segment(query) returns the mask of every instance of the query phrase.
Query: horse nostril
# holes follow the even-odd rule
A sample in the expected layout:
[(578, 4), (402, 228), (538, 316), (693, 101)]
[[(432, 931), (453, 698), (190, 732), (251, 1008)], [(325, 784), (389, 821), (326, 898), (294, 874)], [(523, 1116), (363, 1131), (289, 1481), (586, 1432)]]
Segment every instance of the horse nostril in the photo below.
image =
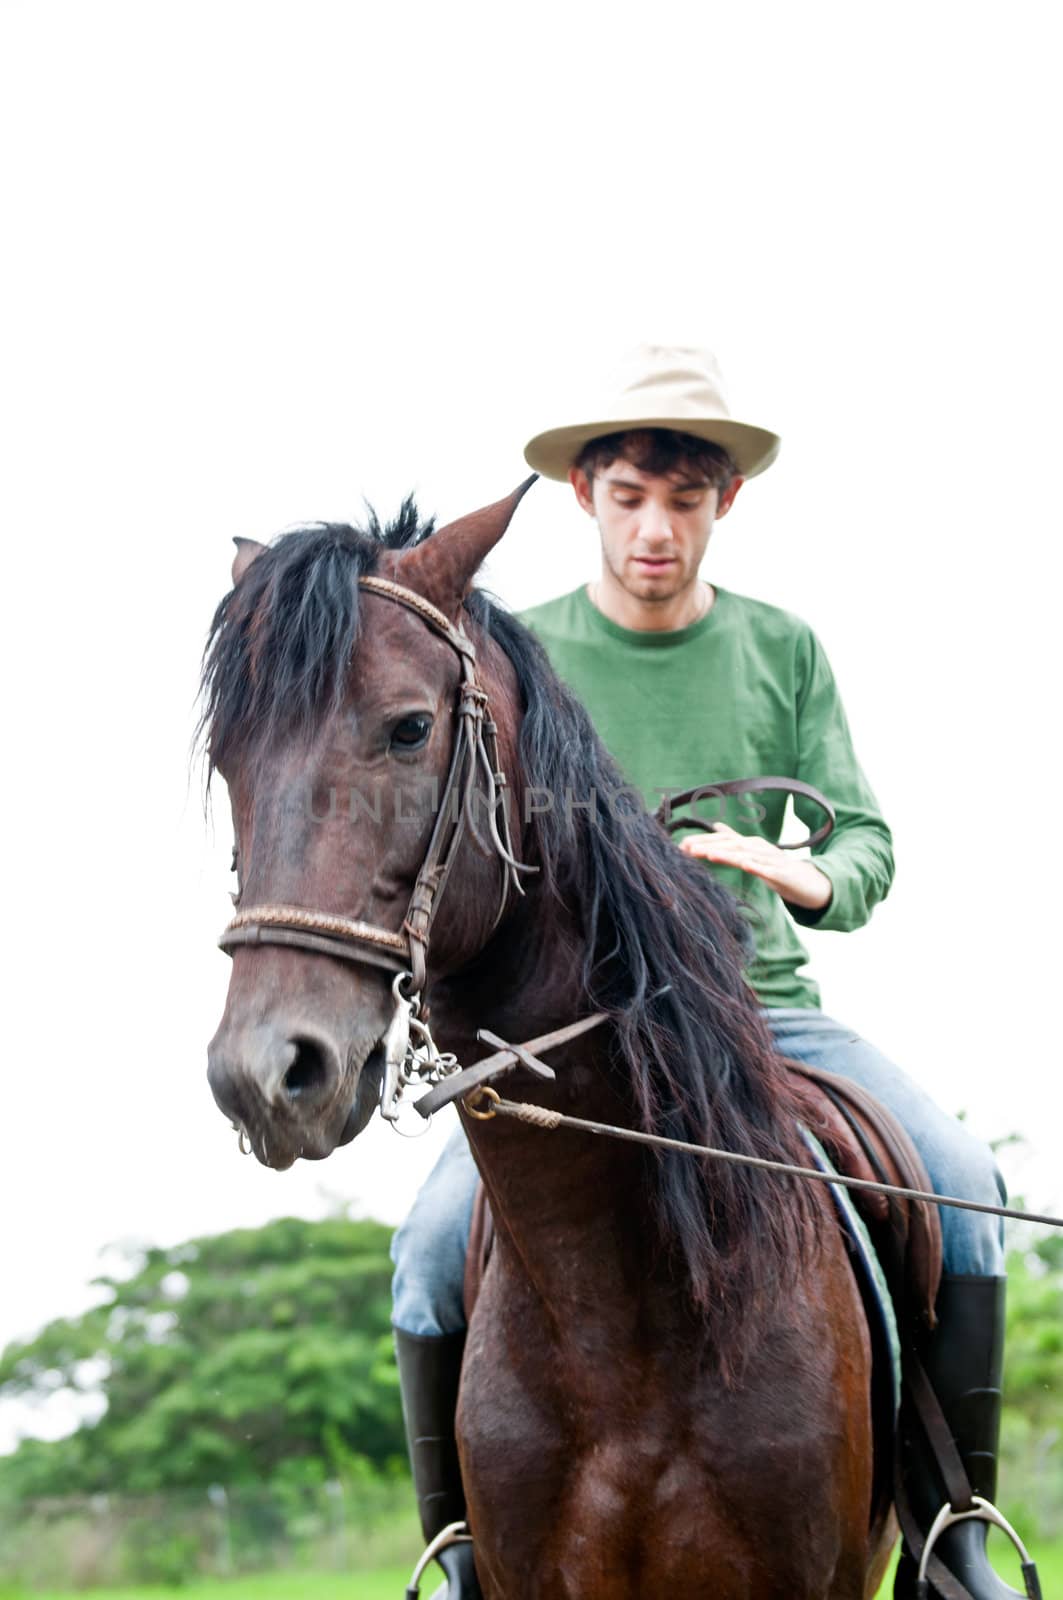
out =
[(325, 1055), (321, 1047), (312, 1040), (295, 1038), (292, 1042), (296, 1050), (295, 1058), (284, 1074), (283, 1086), (290, 1099), (294, 1100), (306, 1092), (323, 1089), (328, 1084), (329, 1070)]

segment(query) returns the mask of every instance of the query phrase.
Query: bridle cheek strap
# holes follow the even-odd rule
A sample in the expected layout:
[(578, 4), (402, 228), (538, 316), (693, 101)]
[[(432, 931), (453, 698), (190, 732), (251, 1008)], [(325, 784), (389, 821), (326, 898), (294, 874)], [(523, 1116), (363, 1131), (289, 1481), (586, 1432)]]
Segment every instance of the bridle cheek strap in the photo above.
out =
[[(501, 919), (511, 890), (523, 895), (520, 874), (539, 870), (519, 862), (514, 855), (505, 798), (507, 783), (499, 764), (497, 726), (488, 714), (488, 696), (475, 677), (475, 647), (462, 628), (422, 596), (389, 578), (364, 576), (358, 586), (408, 608), (445, 639), (459, 655), (462, 675), (458, 696), (454, 749), (428, 847), (399, 933), (363, 921), (286, 905), (256, 905), (237, 912), (218, 941), (225, 951), (241, 945), (282, 945), (376, 966), (398, 973), (408, 973), (411, 996), (420, 995), (425, 987), (427, 954), (433, 920), (466, 827), (482, 853), (497, 855), (502, 865), (501, 893), (492, 932)], [(480, 792), (477, 777), (482, 776), (488, 839), (479, 834), (474, 814)]]

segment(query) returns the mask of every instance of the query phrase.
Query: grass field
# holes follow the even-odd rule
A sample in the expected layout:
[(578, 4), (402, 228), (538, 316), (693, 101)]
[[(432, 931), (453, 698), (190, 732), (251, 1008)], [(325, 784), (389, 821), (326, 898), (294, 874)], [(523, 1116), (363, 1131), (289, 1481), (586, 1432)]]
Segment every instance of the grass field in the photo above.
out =
[[(80, 1591), (76, 1594), (52, 1592), (34, 1594), (0, 1587), (0, 1600), (36, 1600), (402, 1600), (410, 1574), (409, 1566), (343, 1575), (290, 1572), (192, 1584), (179, 1590), (155, 1587)], [(1037, 1559), (1045, 1600), (1059, 1600), (1063, 1595), (1063, 1543), (1041, 1544), (1033, 1552)], [(1002, 1576), (1015, 1585), (1019, 1580), (1018, 1565), (1010, 1560), (1003, 1541), (996, 1549)], [(436, 1584), (434, 1579), (422, 1585), (422, 1600), (429, 1600)], [(888, 1581), (879, 1596), (885, 1600), (891, 1590)]]
[[(411, 1566), (346, 1575), (291, 1572), (195, 1583), (179, 1588), (154, 1586), (114, 1589), (34, 1592), (0, 1586), (0, 1600), (187, 1600), (260, 1600), (402, 1600), (411, 1574)], [(422, 1600), (429, 1600), (436, 1585), (426, 1582), (422, 1587)]]

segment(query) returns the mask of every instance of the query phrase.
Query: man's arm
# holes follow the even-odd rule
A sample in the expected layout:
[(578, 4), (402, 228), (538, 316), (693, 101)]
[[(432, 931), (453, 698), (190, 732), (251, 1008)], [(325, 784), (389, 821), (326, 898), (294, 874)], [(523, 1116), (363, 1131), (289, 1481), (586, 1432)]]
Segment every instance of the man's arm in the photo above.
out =
[[(834, 931), (851, 931), (863, 925), (891, 885), (894, 869), (891, 836), (872, 791), (858, 763), (837, 686), (822, 646), (809, 630), (799, 636), (795, 663), (797, 756), (796, 776), (821, 790), (836, 808), (837, 824), (829, 839), (813, 853), (814, 860), (781, 850), (768, 840), (742, 835), (720, 825), (714, 833), (686, 837), (680, 846), (686, 853), (745, 870), (762, 879), (781, 896), (798, 924)], [(820, 820), (816, 807), (798, 797), (793, 804), (798, 817), (812, 829)]]

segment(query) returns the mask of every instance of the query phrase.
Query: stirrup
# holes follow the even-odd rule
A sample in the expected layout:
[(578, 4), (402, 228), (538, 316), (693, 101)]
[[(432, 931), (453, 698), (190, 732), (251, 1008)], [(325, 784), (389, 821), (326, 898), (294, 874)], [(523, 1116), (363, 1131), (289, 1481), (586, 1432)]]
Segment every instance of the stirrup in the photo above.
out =
[(1017, 1532), (1002, 1514), (992, 1503), (977, 1495), (972, 1495), (970, 1509), (957, 1513), (947, 1501), (939, 1510), (927, 1534), (919, 1565), (915, 1586), (915, 1600), (929, 1600), (930, 1592), (927, 1568), (933, 1548), (941, 1534), (950, 1526), (970, 1520), (980, 1520), (999, 1528), (1008, 1536), (1019, 1555), (1027, 1600), (1044, 1600), (1036, 1567)]
[[(420, 1600), (420, 1584), (423, 1573), (439, 1552), (455, 1544), (473, 1542), (466, 1521), (454, 1521), (442, 1529), (430, 1542), (417, 1563), (406, 1590), (405, 1600)], [(1034, 1595), (1034, 1600), (1041, 1600), (1039, 1588)]]

